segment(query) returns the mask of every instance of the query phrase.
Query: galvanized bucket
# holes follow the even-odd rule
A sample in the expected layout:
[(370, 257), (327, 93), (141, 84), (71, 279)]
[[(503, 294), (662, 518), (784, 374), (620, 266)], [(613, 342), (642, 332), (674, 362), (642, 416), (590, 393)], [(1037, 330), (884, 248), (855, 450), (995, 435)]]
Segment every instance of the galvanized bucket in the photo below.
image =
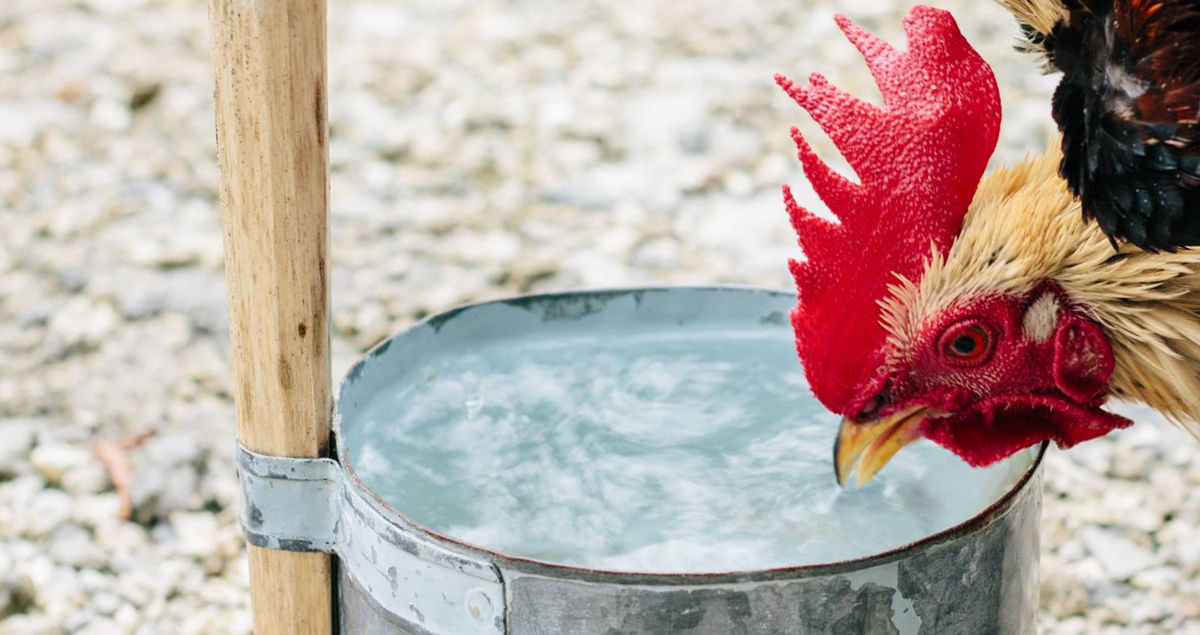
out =
[(361, 402), (396, 382), (408, 359), (457, 339), (503, 337), (512, 332), (534, 332), (552, 338), (558, 328), (576, 329), (589, 320), (631, 324), (666, 321), (685, 327), (723, 319), (788, 328), (786, 316), (794, 295), (752, 288), (710, 287), (702, 288), (657, 288), (536, 295), (469, 306), (429, 318), (379, 345), (351, 370), (341, 386), (334, 420), (338, 460), (275, 458), (238, 449), (244, 498), (243, 523), (250, 543), (269, 548), (337, 553), (338, 622), (342, 633), (582, 635), (661, 634), (726, 635), (804, 633), (902, 633), (1024, 634), (1035, 632), (1042, 446), (1020, 480), (982, 512), (955, 527), (881, 554), (833, 563), (763, 570), (680, 575), (603, 571), (520, 558), (490, 551), (417, 525), (370, 490), (356, 475), (345, 440)]

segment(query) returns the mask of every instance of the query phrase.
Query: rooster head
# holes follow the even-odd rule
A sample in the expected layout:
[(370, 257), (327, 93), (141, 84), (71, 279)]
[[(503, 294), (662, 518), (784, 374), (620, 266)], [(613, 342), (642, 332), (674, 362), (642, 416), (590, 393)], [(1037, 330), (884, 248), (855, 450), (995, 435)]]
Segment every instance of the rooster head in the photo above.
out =
[[(800, 299), (791, 315), (798, 352), (812, 391), (825, 406), (844, 417), (834, 449), (836, 473), (841, 484), (857, 463), (858, 484), (865, 483), (902, 447), (924, 436), (977, 466), (989, 464), (1033, 444), (1052, 439), (1065, 448), (1129, 423), (1100, 409), (1114, 365), (1113, 350), (1103, 330), (1050, 279), (1019, 288), (1004, 283), (1000, 255), (981, 253), (950, 261), (946, 254), (971, 250), (958, 238), (998, 136), (1001, 112), (997, 86), (991, 69), (964, 39), (949, 12), (915, 6), (904, 19), (908, 48), (899, 51), (839, 16), (838, 25), (865, 58), (883, 97), (882, 107), (858, 100), (814, 74), (806, 87), (777, 75), (777, 83), (820, 124), (858, 176), (858, 183), (841, 176), (820, 160), (796, 128), (792, 132), (806, 176), (838, 221), (827, 220), (799, 206), (786, 186), (783, 197), (806, 260), (790, 262)], [(979, 270), (1001, 271), (996, 285), (980, 281)]]

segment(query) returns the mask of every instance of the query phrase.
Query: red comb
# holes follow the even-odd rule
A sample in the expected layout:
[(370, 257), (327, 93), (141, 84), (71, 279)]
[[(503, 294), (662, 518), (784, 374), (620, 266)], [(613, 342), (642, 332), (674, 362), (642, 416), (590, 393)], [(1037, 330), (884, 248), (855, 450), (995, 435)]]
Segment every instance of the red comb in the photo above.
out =
[(777, 75), (776, 82), (813, 117), (834, 142), (859, 177), (861, 185), (844, 178), (823, 163), (796, 129), (792, 131), (807, 178), (841, 223), (824, 220), (799, 206), (785, 185), (784, 200), (807, 260), (789, 263), (799, 291), (799, 305), (791, 312), (798, 351), (814, 394), (832, 411), (847, 415), (873, 394), (864, 394), (881, 375), (887, 333), (880, 322), (880, 304), (899, 275), (917, 282), (934, 245), (944, 256), (960, 230), (966, 211), (997, 140), (1000, 120), (999, 94), (991, 69), (964, 39), (950, 13), (917, 5), (903, 20), (909, 48), (899, 51), (838, 15), (837, 24), (866, 59), (884, 100), (882, 108), (862, 101), (830, 85), (821, 75), (812, 74), (808, 88)]

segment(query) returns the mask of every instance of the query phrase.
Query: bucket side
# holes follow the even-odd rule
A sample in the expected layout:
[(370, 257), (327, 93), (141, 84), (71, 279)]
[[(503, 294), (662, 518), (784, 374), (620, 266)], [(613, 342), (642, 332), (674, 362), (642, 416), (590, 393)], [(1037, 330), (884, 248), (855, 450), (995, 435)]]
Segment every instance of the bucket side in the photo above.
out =
[(765, 635), (783, 633), (852, 633), (913, 635), (920, 633), (1025, 634), (1035, 632), (1038, 570), (1038, 524), (1041, 502), (1040, 468), (1008, 507), (986, 524), (947, 535), (943, 540), (879, 565), (833, 574), (764, 581), (679, 587), (622, 585), (595, 581), (571, 580), (503, 569), (508, 609), (508, 633), (526, 635), (591, 635), (617, 632), (630, 635)]
[[(555, 577), (516, 570), (501, 570), (505, 592), (505, 633), (513, 635), (771, 635), (782, 633), (851, 633), (913, 635), (919, 633), (1023, 634), (1035, 632), (1038, 571), (1038, 522), (1041, 504), (1041, 470), (1026, 483), (1011, 505), (986, 524), (962, 532), (885, 563), (830, 575), (797, 574), (795, 579), (673, 586), (636, 585)], [(365, 589), (343, 568), (339, 576), (339, 613), (342, 634), (457, 635), (428, 629), (424, 623), (390, 612)]]

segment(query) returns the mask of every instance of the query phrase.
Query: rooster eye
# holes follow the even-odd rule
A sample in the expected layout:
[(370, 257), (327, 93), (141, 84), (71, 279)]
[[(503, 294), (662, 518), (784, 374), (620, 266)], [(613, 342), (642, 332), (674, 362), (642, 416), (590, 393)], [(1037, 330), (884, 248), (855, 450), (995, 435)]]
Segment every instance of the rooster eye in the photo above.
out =
[(973, 355), (977, 352), (981, 345), (980, 339), (974, 331), (973, 333), (960, 335), (954, 339), (951, 345), (952, 353), (957, 356), (969, 357)]
[(989, 331), (978, 323), (968, 323), (950, 329), (943, 338), (943, 349), (945, 356), (954, 362), (971, 364), (983, 361), (991, 353), (991, 336)]

